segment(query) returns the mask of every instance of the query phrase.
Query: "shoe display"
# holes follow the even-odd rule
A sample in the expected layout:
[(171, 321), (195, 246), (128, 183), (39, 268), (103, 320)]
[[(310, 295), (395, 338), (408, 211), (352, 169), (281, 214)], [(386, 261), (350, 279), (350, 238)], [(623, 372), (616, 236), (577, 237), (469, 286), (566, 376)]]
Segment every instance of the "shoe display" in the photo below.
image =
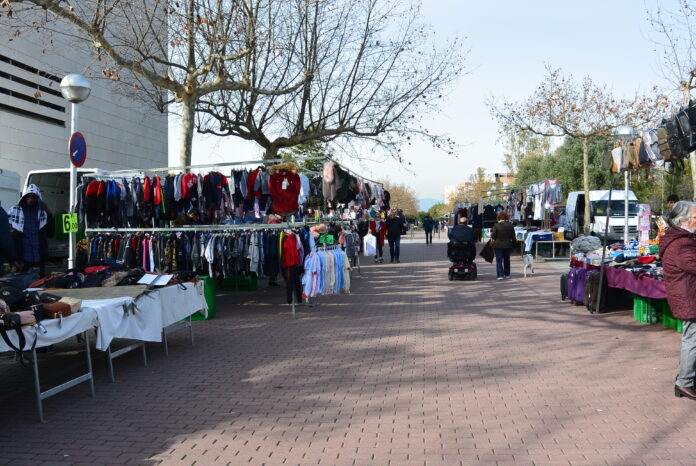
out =
[(691, 400), (696, 400), (696, 390), (692, 387), (682, 387), (677, 385), (676, 384), (674, 388), (675, 390), (675, 396), (678, 397), (686, 397)]

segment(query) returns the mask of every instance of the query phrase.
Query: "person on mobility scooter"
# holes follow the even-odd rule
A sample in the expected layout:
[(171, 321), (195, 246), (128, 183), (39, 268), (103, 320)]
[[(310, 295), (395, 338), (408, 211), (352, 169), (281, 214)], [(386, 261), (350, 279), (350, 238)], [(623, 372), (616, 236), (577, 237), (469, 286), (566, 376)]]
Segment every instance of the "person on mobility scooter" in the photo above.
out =
[(476, 254), (475, 239), (473, 229), (467, 225), (467, 217), (459, 217), (459, 224), (451, 228), (448, 234), (450, 241), (447, 248), (448, 257), (452, 263), (449, 269), (449, 280), (461, 279), (462, 280), (475, 280), (477, 275), (477, 269), (474, 260)]

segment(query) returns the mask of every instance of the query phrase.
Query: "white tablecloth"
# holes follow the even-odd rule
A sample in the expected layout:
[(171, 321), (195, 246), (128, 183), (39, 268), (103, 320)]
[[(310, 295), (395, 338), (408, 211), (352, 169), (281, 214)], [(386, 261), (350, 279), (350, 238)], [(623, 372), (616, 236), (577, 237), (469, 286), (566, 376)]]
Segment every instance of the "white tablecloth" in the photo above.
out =
[[(26, 350), (31, 349), (35, 337), (38, 333), (36, 348), (45, 347), (50, 345), (59, 343), (69, 338), (79, 334), (97, 325), (97, 313), (92, 309), (84, 309), (83, 311), (75, 313), (68, 317), (60, 319), (48, 319), (42, 321), (42, 325), (48, 331), (44, 335), (37, 326), (24, 327), (23, 330), (26, 340)], [(18, 344), (17, 332), (13, 330), (7, 333), (11, 341), (16, 345)], [(11, 351), (13, 350), (0, 338), (0, 352)]]
[(84, 301), (83, 307), (90, 307), (97, 312), (100, 327), (97, 338), (97, 349), (105, 351), (114, 338), (124, 338), (145, 341), (162, 342), (162, 329), (189, 316), (200, 310), (207, 314), (207, 304), (203, 295), (203, 282), (184, 284), (185, 290), (178, 286), (172, 286), (151, 290), (140, 296), (135, 301), (135, 307), (127, 306), (128, 312), (123, 308), (132, 302), (132, 298), (117, 298), (108, 300)]
[[(63, 319), (61, 324), (60, 319), (48, 319), (41, 322), (48, 331), (45, 335), (39, 332), (37, 347), (47, 346), (61, 342), (94, 326), (100, 327), (97, 333), (96, 348), (103, 351), (107, 349), (114, 338), (123, 338), (155, 342), (162, 342), (162, 329), (179, 321), (200, 310), (207, 316), (207, 305), (203, 293), (203, 281), (195, 283), (185, 283), (186, 290), (176, 285), (152, 290), (135, 299), (135, 309), (131, 305), (128, 311), (123, 307), (134, 302), (133, 298), (128, 297), (99, 300), (83, 300), (80, 312)], [(23, 330), (27, 340), (27, 347), (30, 348), (36, 333), (36, 327), (25, 327)], [(0, 352), (12, 350), (0, 338)], [(17, 334), (13, 331), (8, 333), (14, 344), (17, 340)]]

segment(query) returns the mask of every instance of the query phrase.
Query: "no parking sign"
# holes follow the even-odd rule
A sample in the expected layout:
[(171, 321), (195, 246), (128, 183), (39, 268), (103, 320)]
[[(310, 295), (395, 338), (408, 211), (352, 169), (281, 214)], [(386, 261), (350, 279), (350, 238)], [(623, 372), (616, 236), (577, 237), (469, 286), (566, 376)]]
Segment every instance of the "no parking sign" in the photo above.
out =
[(81, 167), (85, 163), (86, 159), (87, 152), (86, 141), (83, 135), (79, 132), (72, 133), (69, 143), (69, 152), (71, 161), (73, 165), (77, 167)]

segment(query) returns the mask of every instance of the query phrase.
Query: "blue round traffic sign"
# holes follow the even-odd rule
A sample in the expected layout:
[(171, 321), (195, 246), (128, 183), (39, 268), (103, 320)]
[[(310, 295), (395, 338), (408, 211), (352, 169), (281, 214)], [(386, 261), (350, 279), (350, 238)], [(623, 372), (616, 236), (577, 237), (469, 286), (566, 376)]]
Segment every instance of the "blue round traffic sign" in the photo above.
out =
[(71, 137), (69, 144), (69, 149), (70, 157), (72, 164), (77, 167), (81, 167), (85, 163), (87, 154), (87, 148), (85, 139), (83, 135), (79, 132), (74, 132)]

